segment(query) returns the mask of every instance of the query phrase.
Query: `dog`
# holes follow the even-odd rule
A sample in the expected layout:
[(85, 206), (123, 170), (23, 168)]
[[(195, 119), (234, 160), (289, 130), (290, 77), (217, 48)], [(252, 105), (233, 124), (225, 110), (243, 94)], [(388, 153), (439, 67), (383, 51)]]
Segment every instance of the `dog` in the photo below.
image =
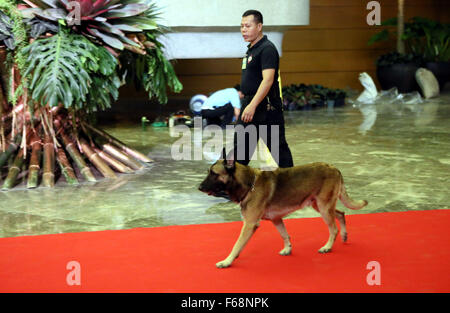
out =
[(355, 210), (361, 209), (369, 203), (365, 200), (354, 200), (349, 197), (345, 188), (341, 172), (333, 166), (325, 163), (315, 163), (287, 168), (279, 168), (274, 171), (263, 171), (238, 163), (231, 157), (226, 157), (224, 149), (222, 157), (211, 166), (206, 177), (199, 187), (199, 191), (215, 196), (223, 196), (225, 191), (230, 200), (240, 204), (243, 221), (243, 226), (239, 237), (227, 258), (217, 263), (216, 268), (227, 268), (233, 263), (258, 227), (260, 220), (271, 220), (280, 234), (284, 242), (284, 248), (278, 253), (283, 256), (290, 255), (292, 250), (290, 239), (282, 219), (286, 215), (310, 205), (320, 214), (327, 225), (329, 230), (329, 238), (325, 245), (318, 250), (319, 253), (326, 253), (330, 252), (339, 231), (335, 221), (336, 218), (341, 226), (340, 234), (344, 243), (347, 239), (347, 232), (344, 212), (335, 209), (338, 198), (347, 208)]

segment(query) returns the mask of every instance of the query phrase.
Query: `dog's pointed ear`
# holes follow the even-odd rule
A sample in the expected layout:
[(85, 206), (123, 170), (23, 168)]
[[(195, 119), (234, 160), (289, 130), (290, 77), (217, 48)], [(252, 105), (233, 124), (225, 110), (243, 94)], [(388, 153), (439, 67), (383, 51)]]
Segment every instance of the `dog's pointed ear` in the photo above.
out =
[[(234, 172), (236, 163), (234, 156), (234, 151), (231, 151), (225, 158), (224, 166), (228, 173), (230, 173), (230, 174)], [(225, 149), (224, 150), (225, 152)]]
[(222, 153), (222, 157), (221, 158), (222, 160), (226, 160), (227, 155), (226, 157), (226, 150), (224, 146)]

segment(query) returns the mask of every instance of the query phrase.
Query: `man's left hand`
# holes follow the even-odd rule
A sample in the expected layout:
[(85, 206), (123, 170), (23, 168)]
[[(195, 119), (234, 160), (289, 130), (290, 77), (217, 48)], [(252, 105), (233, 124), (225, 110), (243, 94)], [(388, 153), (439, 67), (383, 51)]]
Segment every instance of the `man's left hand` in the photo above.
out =
[(234, 114), (236, 121), (239, 119), (240, 111), (240, 109), (238, 108), (234, 108)]

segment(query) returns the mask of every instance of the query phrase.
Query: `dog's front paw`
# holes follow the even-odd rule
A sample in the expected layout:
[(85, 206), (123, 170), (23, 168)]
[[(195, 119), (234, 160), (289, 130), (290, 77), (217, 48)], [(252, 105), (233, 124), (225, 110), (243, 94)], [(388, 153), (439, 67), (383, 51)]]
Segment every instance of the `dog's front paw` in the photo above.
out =
[(319, 249), (318, 252), (322, 254), (331, 252), (331, 248), (323, 247)]
[(285, 248), (278, 253), (283, 256), (287, 256), (291, 254), (292, 248), (288, 247), (290, 248)]
[(225, 260), (222, 261), (217, 263), (216, 262), (216, 267), (219, 268), (226, 268), (230, 266), (232, 262)]

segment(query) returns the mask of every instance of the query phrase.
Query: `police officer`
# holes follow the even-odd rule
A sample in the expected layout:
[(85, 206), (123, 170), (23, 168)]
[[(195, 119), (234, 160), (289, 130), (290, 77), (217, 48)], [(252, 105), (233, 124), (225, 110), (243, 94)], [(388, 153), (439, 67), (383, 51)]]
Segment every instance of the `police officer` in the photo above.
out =
[[(250, 162), (250, 159), (254, 152), (258, 139), (262, 137), (278, 164), (280, 168), (293, 167), (293, 162), (291, 152), (285, 138), (285, 129), (279, 80), (279, 55), (273, 43), (268, 40), (266, 36), (262, 34), (263, 20), (262, 14), (258, 11), (254, 10), (248, 10), (243, 14), (241, 24), (241, 33), (245, 41), (249, 43), (247, 52), (242, 62), (241, 92), (245, 95), (242, 101), (241, 114), (236, 124), (244, 126), (236, 129), (234, 141), (234, 154), (235, 160), (240, 163), (246, 165)], [(278, 126), (278, 133), (273, 135), (278, 135), (278, 155), (274, 154), (276, 147), (271, 147), (272, 140), (272, 125)], [(241, 130), (249, 125), (256, 125), (257, 136), (257, 140), (252, 142), (248, 133)], [(267, 137), (261, 133), (261, 125), (267, 125)], [(245, 136), (245, 145), (238, 144), (238, 136)], [(244, 149), (244, 153), (239, 152), (240, 149)]]

